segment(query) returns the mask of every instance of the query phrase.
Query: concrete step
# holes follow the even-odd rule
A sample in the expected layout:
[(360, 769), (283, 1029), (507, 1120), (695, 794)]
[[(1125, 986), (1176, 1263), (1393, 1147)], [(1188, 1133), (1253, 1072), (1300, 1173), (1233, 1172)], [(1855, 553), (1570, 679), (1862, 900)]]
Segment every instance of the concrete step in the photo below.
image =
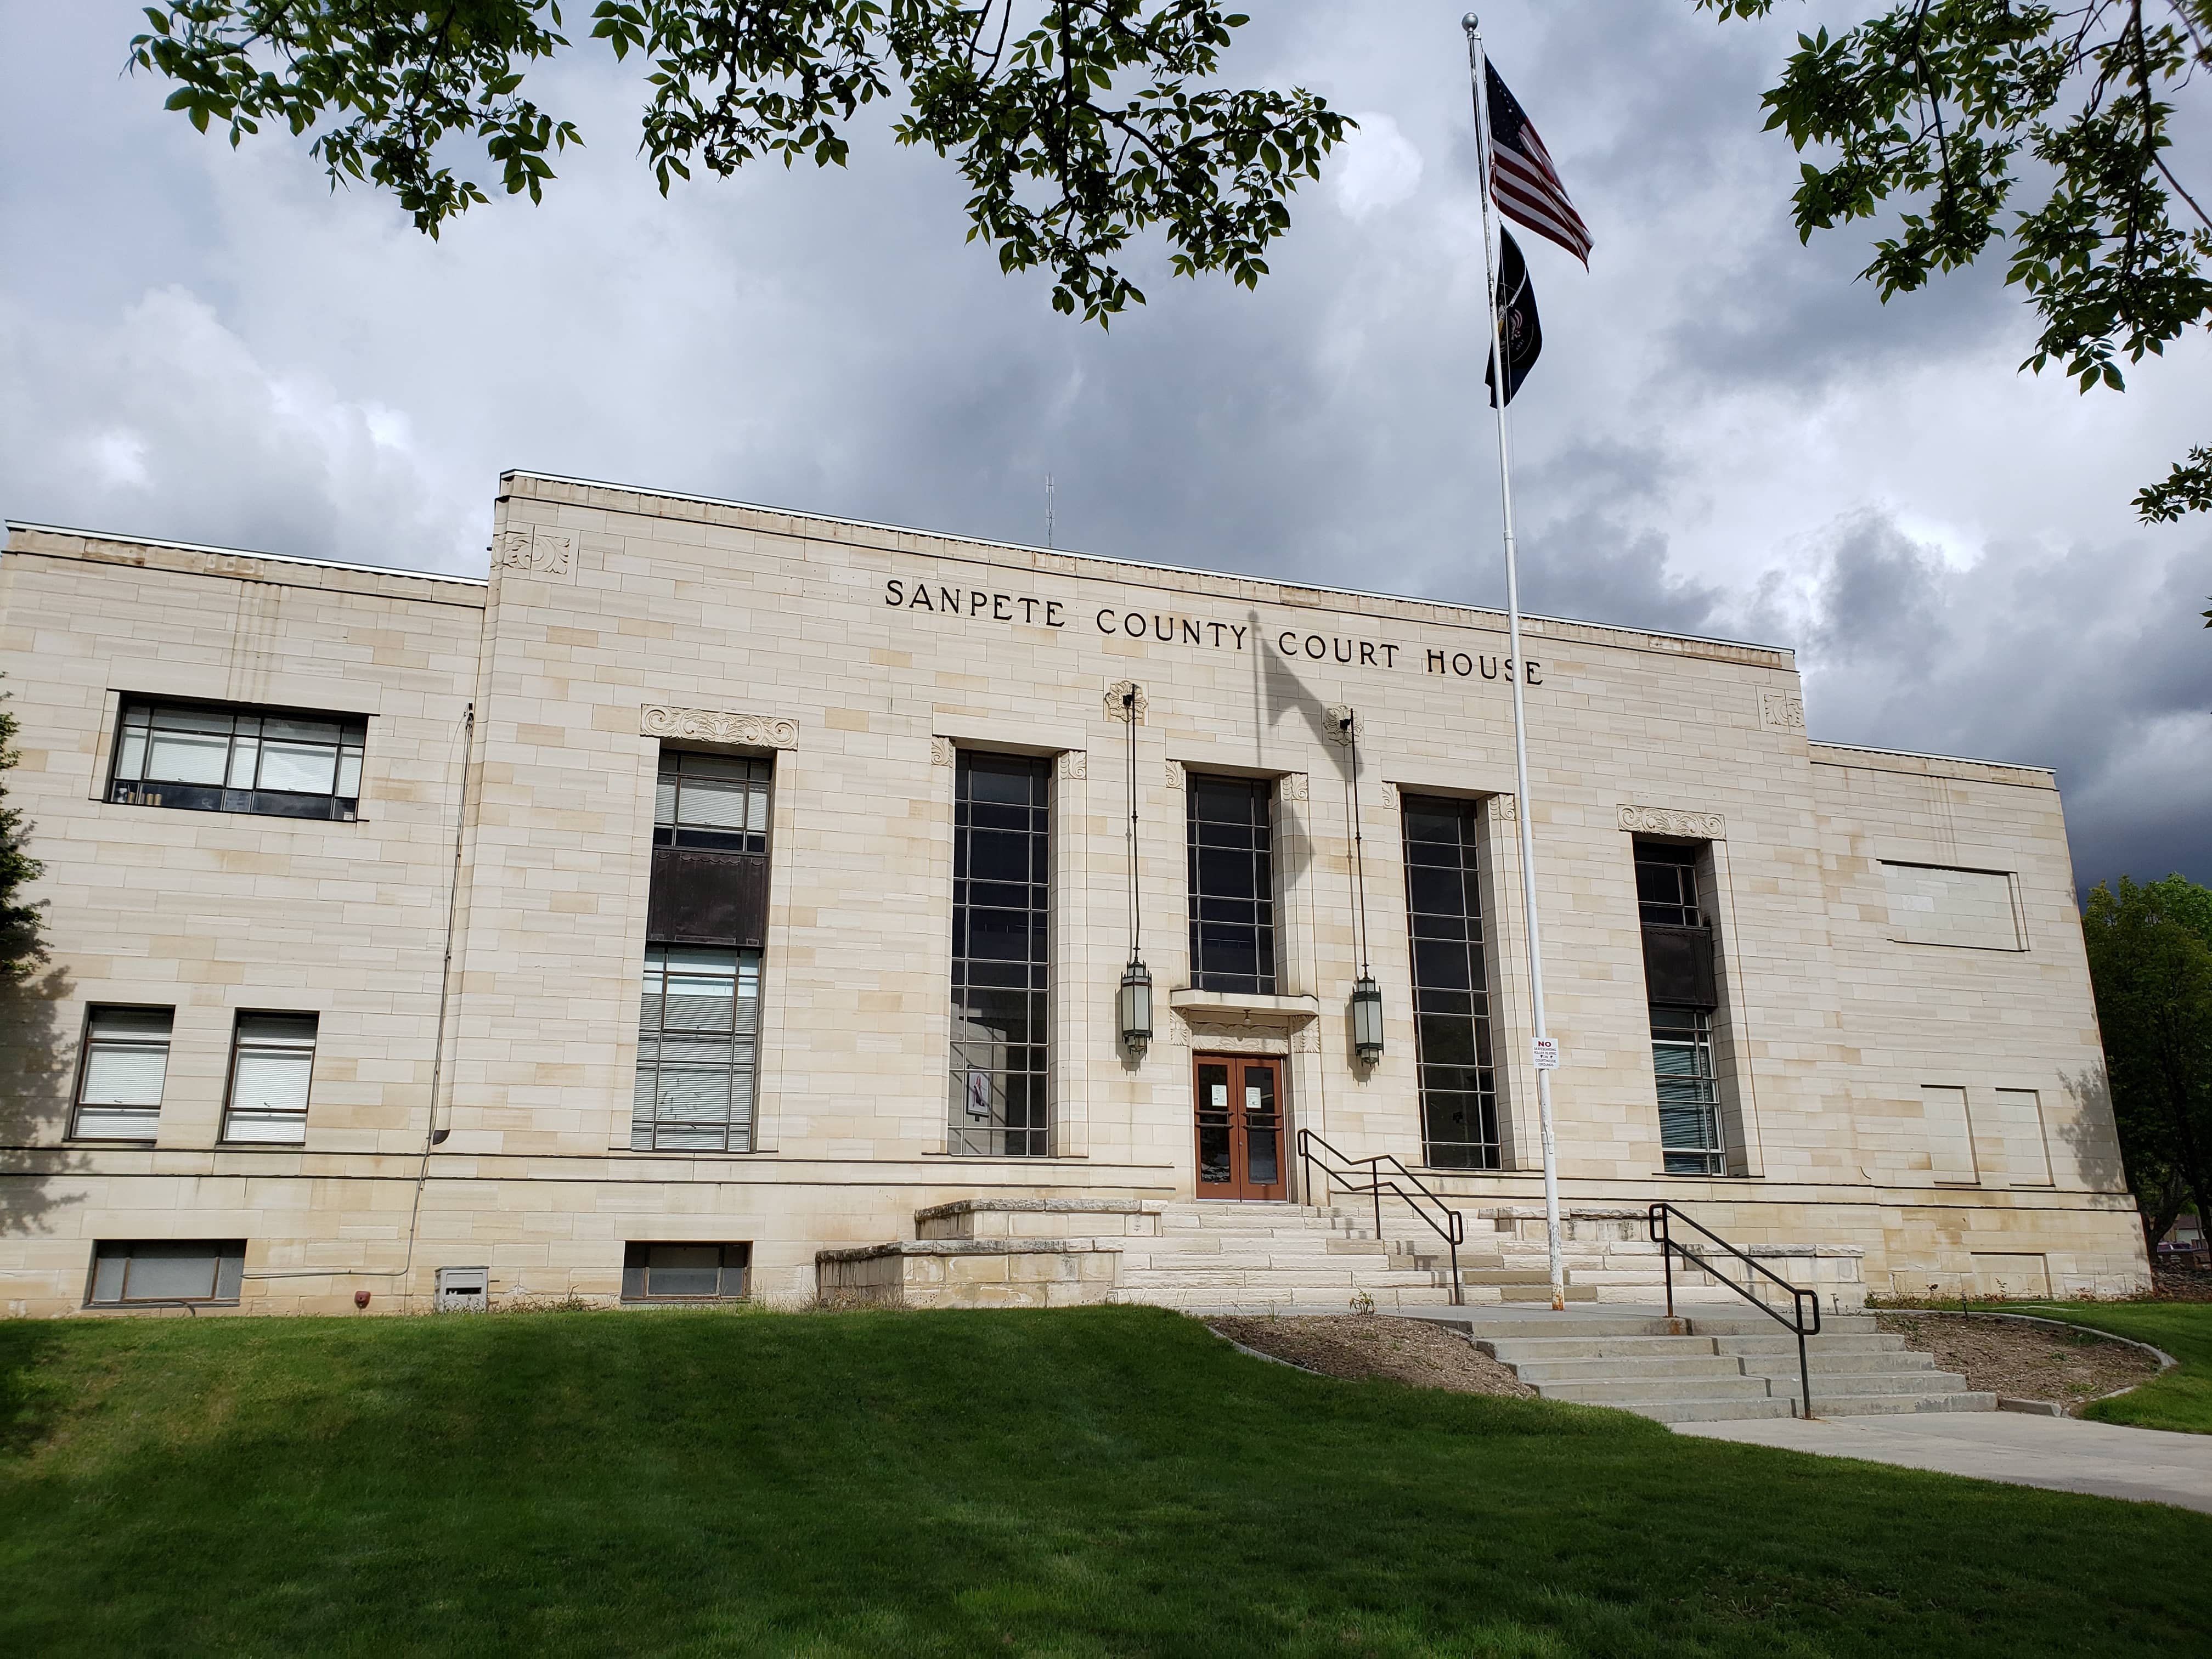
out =
[[(1351, 1293), (1336, 1287), (1322, 1291), (1304, 1289), (1286, 1292), (1272, 1286), (1215, 1287), (1145, 1289), (1123, 1287), (1107, 1298), (1114, 1304), (1166, 1307), (1197, 1316), (1287, 1314), (1345, 1315), (1352, 1313)], [(1390, 1290), (1370, 1291), (1375, 1313), (1415, 1316), (1433, 1310), (1441, 1293), (1431, 1289)]]
[[(1808, 1352), (1843, 1353), (1898, 1353), (1905, 1351), (1904, 1337), (1877, 1332), (1850, 1332), (1808, 1338)], [(1783, 1334), (1773, 1335), (1716, 1335), (1723, 1351), (1749, 1356), (1787, 1352), (1794, 1357), (1798, 1342), (1793, 1334)], [(1693, 1319), (1693, 1328), (1701, 1334), (1711, 1335), (1709, 1321), (1700, 1316)]]
[(1206, 1290), (1206, 1285), (1273, 1285), (1283, 1290), (1340, 1290), (1348, 1295), (1356, 1290), (1436, 1290), (1425, 1274), (1393, 1274), (1389, 1272), (1369, 1272), (1365, 1274), (1316, 1274), (1312, 1272), (1286, 1272), (1260, 1265), (1256, 1267), (1123, 1267), (1121, 1284), (1130, 1290)]
[[(1854, 1374), (1933, 1374), (1936, 1368), (1932, 1355), (1893, 1350), (1829, 1352), (1808, 1346), (1807, 1366), (1815, 1376)], [(1718, 1352), (1740, 1364), (1747, 1373), (1771, 1375), (1796, 1375), (1798, 1364), (1794, 1349), (1786, 1353), (1741, 1354), (1732, 1352), (1723, 1338)]]
[(1479, 1341), (1555, 1339), (1610, 1339), (1677, 1336), (1682, 1334), (1678, 1321), (1674, 1326), (1663, 1318), (1625, 1313), (1611, 1314), (1590, 1310), (1553, 1312), (1547, 1308), (1450, 1308), (1422, 1314), (1422, 1317), (1462, 1328)]
[(1616, 1407), (1665, 1423), (1739, 1420), (1790, 1417), (1796, 1414), (1792, 1401), (1770, 1397), (1763, 1399), (1696, 1399), (1613, 1402)]
[[(1814, 1398), (1838, 1398), (1860, 1395), (1887, 1396), (1912, 1394), (1944, 1394), (1967, 1391), (1963, 1375), (1933, 1370), (1868, 1373), (1811, 1372)], [(1798, 1376), (1794, 1365), (1787, 1371), (1749, 1371), (1745, 1374), (1765, 1376), (1782, 1393), (1797, 1386)]]
[(1739, 1378), (1745, 1375), (1737, 1362), (1710, 1352), (1639, 1358), (1631, 1363), (1617, 1358), (1530, 1358), (1516, 1354), (1508, 1362), (1521, 1380), (1540, 1385), (1620, 1379)]
[(1597, 1360), (1624, 1363), (1689, 1353), (1711, 1357), (1717, 1353), (1711, 1340), (1680, 1336), (1638, 1334), (1568, 1338), (1478, 1336), (1480, 1346), (1497, 1358), (1519, 1362), (1524, 1358), (1535, 1363)]
[(1969, 1391), (1899, 1394), (1892, 1395), (1824, 1395), (1816, 1383), (1814, 1394), (1814, 1415), (1834, 1417), (1959, 1412), (1994, 1412), (1996, 1408), (1996, 1396), (1992, 1393)]
[[(1538, 1284), (1509, 1284), (1498, 1286), (1502, 1300), (1507, 1303), (1549, 1303), (1553, 1297), (1548, 1281)], [(1564, 1299), (1569, 1302), (1594, 1303), (1599, 1298), (1596, 1287), (1568, 1284), (1564, 1289)]]
[[(1694, 1322), (1699, 1334), (1721, 1336), (1785, 1338), (1794, 1345), (1796, 1336), (1776, 1321), (1747, 1308), (1741, 1314), (1723, 1310), (1698, 1312)], [(1881, 1334), (1876, 1319), (1872, 1315), (1822, 1314), (1822, 1335)]]
[(1677, 1378), (1636, 1374), (1609, 1378), (1535, 1383), (1543, 1398), (1594, 1404), (1650, 1403), (1674, 1401), (1765, 1401), (1773, 1396), (1765, 1379), (1739, 1376), (1686, 1376)]

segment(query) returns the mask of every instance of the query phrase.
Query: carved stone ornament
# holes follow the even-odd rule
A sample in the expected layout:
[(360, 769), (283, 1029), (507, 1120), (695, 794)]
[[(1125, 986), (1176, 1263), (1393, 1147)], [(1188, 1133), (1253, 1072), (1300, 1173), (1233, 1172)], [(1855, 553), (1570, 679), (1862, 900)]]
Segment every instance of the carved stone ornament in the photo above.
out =
[(943, 736), (933, 736), (932, 739), (932, 765), (951, 767), (956, 763), (956, 747), (951, 739)]
[(1725, 840), (1725, 823), (1722, 815), (1623, 804), (1619, 810), (1620, 826), (1625, 831), (1668, 835), (1690, 839)]
[(1309, 775), (1303, 773), (1290, 773), (1283, 775), (1279, 781), (1279, 794), (1283, 800), (1296, 804), (1304, 804), (1309, 799)]
[(547, 577), (567, 577), (572, 573), (574, 538), (572, 532), (516, 528), (501, 532), (495, 544), (492, 562), (495, 568), (519, 571)]
[(1395, 809), (1400, 805), (1401, 799), (1398, 785), (1384, 780), (1379, 786), (1380, 799), (1386, 809)]
[(1169, 1023), (1169, 1035), (1171, 1046), (1194, 1048), (1206, 1052), (1284, 1058), (1294, 1052), (1314, 1052), (1302, 1046), (1311, 1032), (1312, 1021), (1293, 1034), (1275, 1030), (1256, 1031), (1246, 1027), (1216, 1025), (1188, 1020), (1180, 1014), (1172, 1015)]
[(1802, 733), (1806, 728), (1803, 704), (1801, 699), (1778, 690), (1765, 690), (1760, 693), (1760, 719), (1762, 726), (1771, 730)]
[(1117, 720), (1127, 720), (1131, 710), (1125, 700), (1134, 691), (1133, 710), (1137, 725), (1145, 724), (1149, 704), (1147, 696), (1142, 687), (1129, 680), (1123, 680), (1111, 684), (1106, 688), (1103, 697), (1104, 705), (1109, 718)]
[(1087, 781), (1087, 750), (1066, 750), (1057, 757), (1055, 774), (1059, 779), (1067, 781)]
[(798, 748), (799, 728), (795, 721), (766, 715), (647, 704), (641, 708), (641, 734), (659, 738), (708, 742), (741, 747), (791, 750)]
[(1184, 768), (1181, 763), (1170, 758), (1164, 763), (1164, 782), (1168, 788), (1180, 791), (1184, 786)]
[(1341, 746), (1347, 746), (1352, 742), (1357, 732), (1355, 710), (1349, 705), (1328, 705), (1325, 711), (1328, 725), (1328, 739)]
[(1488, 797), (1487, 806), (1501, 822), (1516, 822), (1518, 817), (1516, 797), (1509, 793), (1500, 793)]

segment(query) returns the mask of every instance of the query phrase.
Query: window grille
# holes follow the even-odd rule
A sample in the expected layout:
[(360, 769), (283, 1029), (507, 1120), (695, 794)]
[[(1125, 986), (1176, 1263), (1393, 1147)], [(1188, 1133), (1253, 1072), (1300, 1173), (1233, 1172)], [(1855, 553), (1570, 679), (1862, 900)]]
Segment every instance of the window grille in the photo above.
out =
[(88, 1012), (71, 1135), (82, 1139), (151, 1141), (155, 1136), (173, 1023), (173, 1011), (168, 1008), (95, 1006)]
[(245, 1243), (235, 1239), (219, 1241), (97, 1241), (87, 1304), (96, 1306), (200, 1302), (236, 1303), (240, 1296)]
[(286, 711), (131, 701), (125, 702), (110, 787), (110, 800), (124, 804), (350, 822), (358, 817), (366, 720)]
[(313, 1013), (241, 1013), (238, 1015), (234, 1030), (230, 1085), (222, 1133), (224, 1141), (260, 1144), (302, 1144), (319, 1018)]
[(1712, 935), (1699, 897), (1700, 845), (1638, 840), (1632, 843), (1664, 1171), (1674, 1174), (1719, 1175), (1726, 1170), (1713, 1042), (1713, 1012), (1718, 1004)]
[(771, 764), (768, 761), (664, 749), (659, 758), (657, 781), (654, 845), (716, 852), (763, 854), (767, 851)]
[(1638, 841), (1633, 847), (1640, 919), (1646, 925), (1698, 927), (1703, 920), (1697, 889), (1697, 866), (1699, 849), (1696, 846)]
[(1272, 839), (1273, 785), (1267, 781), (1188, 775), (1188, 865), (1192, 983), (1195, 988), (1231, 994), (1273, 995), (1277, 990)]
[(1667, 1173), (1719, 1175), (1723, 1172), (1723, 1158), (1712, 1049), (1711, 1012), (1704, 1009), (1653, 1005), (1650, 1010), (1664, 1169)]
[(1049, 1155), (1048, 1036), (1050, 764), (1047, 761), (962, 750), (956, 764), (948, 1151), (963, 1155), (1046, 1156)]
[(750, 1243), (632, 1243), (625, 1246), (622, 1297), (625, 1300), (735, 1300), (747, 1297)]
[(1493, 1066), (1478, 860), (1480, 843), (1478, 809), (1474, 803), (1407, 795), (1401, 807), (1425, 1163), (1438, 1168), (1497, 1169), (1502, 1167), (1502, 1146)]
[(759, 1017), (760, 957), (758, 951), (649, 944), (645, 953), (631, 1146), (635, 1151), (750, 1151)]

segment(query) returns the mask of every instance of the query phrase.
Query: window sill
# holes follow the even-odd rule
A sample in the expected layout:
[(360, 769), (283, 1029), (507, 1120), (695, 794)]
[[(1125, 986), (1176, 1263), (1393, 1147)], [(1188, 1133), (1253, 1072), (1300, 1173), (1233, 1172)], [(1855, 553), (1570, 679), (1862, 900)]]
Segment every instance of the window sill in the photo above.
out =
[(1287, 1028), (1318, 1018), (1320, 1000), (1315, 995), (1263, 995), (1220, 993), (1181, 988), (1169, 991), (1169, 1007), (1178, 1013), (1209, 1024), (1242, 1024), (1267, 1027)]

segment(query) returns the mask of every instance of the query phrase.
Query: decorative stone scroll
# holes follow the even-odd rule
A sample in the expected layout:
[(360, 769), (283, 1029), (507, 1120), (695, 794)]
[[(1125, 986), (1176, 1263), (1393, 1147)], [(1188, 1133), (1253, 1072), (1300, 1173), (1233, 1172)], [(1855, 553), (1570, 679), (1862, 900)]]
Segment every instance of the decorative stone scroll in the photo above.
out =
[(767, 715), (647, 704), (641, 708), (641, 734), (665, 739), (692, 740), (753, 748), (797, 750), (799, 730), (796, 721)]
[(1290, 773), (1280, 776), (1278, 785), (1279, 794), (1283, 800), (1296, 804), (1304, 804), (1309, 800), (1309, 775), (1303, 773)]
[(572, 574), (574, 537), (571, 532), (515, 528), (501, 532), (495, 545), (492, 562), (495, 568), (518, 571), (546, 577), (566, 578)]
[(1510, 793), (1498, 793), (1487, 798), (1488, 809), (1502, 822), (1517, 822), (1517, 799)]
[(1382, 781), (1378, 787), (1382, 802), (1386, 809), (1394, 810), (1399, 807), (1401, 801), (1399, 787), (1389, 781)]
[(1760, 725), (1768, 729), (1789, 732), (1802, 733), (1807, 730), (1802, 701), (1779, 690), (1765, 690), (1760, 694)]
[(951, 738), (942, 736), (933, 736), (932, 739), (932, 765), (949, 767), (954, 765), (956, 758), (956, 746)]
[(1184, 768), (1181, 763), (1170, 758), (1164, 763), (1164, 783), (1169, 789), (1179, 791), (1185, 787)]
[(1142, 687), (1129, 680), (1121, 680), (1106, 687), (1103, 700), (1108, 717), (1116, 720), (1126, 720), (1133, 710), (1125, 701), (1134, 691), (1133, 712), (1136, 724), (1144, 725), (1149, 704), (1147, 696)]
[(1087, 750), (1066, 750), (1060, 753), (1056, 759), (1055, 775), (1064, 781), (1087, 781)]
[(1619, 810), (1620, 827), (1625, 831), (1658, 834), (1711, 841), (1725, 839), (1725, 823), (1722, 815), (1623, 804)]
[(1193, 1048), (1202, 1052), (1271, 1057), (1320, 1052), (1317, 1023), (1310, 1019), (1287, 1032), (1279, 1030), (1255, 1030), (1248, 1027), (1216, 1025), (1173, 1014), (1168, 1024), (1167, 1036), (1170, 1046)]

